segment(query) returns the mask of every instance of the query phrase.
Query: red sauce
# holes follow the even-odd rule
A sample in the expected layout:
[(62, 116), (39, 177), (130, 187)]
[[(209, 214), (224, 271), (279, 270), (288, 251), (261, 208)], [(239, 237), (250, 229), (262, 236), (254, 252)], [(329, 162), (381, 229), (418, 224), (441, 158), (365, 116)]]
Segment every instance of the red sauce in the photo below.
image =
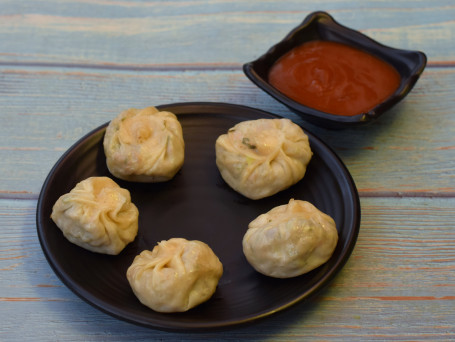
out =
[(269, 74), (269, 83), (287, 96), (300, 103), (309, 107), (325, 112), (338, 115), (351, 116), (367, 112), (387, 98), (398, 88), (400, 81), (400, 75), (391, 65), (370, 54), (343, 44), (327, 41), (312, 41), (295, 48), (279, 59), (272, 67)]

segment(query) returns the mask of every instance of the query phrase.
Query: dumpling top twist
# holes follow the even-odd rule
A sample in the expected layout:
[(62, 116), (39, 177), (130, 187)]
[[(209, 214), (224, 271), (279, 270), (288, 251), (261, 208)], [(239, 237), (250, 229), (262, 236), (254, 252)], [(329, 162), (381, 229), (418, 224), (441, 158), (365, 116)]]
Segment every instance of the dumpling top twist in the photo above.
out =
[(90, 251), (107, 254), (116, 255), (122, 251), (126, 245), (134, 240), (138, 231), (138, 217), (139, 213), (137, 207), (132, 203), (129, 191), (120, 187), (111, 179), (107, 177), (90, 177), (80, 182), (68, 193), (61, 196), (53, 206), (51, 217), (69, 241)]
[(215, 145), (216, 151), (216, 163), (223, 179), (236, 191), (251, 199), (260, 199), (274, 194), (287, 188), (301, 180), (306, 172), (306, 168), (312, 156), (312, 152), (310, 148), (308, 137), (299, 126), (288, 119), (259, 119), (248, 121), (240, 122), (218, 138)]
[(148, 107), (143, 109), (129, 109), (123, 112), (111, 121), (107, 127), (103, 143), (108, 169), (115, 177), (125, 180), (139, 182), (162, 182), (172, 179), (182, 166), (184, 161), (184, 144), (182, 128), (177, 118), (172, 112), (160, 111), (154, 107)]

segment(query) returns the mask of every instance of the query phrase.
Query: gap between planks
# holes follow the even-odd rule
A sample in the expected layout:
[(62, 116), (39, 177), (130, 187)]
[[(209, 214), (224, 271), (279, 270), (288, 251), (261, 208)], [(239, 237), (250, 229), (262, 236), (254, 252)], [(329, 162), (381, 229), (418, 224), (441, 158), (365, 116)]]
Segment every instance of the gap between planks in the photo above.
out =
[[(423, 191), (410, 191), (406, 192), (394, 191), (366, 191), (358, 190), (359, 196), (361, 198), (455, 198), (455, 192), (437, 192), (431, 191), (427, 192)], [(38, 200), (40, 194), (23, 191), (0, 191), (0, 200)]]
[[(142, 65), (119, 64), (109, 63), (59, 63), (37, 62), (0, 62), (0, 67), (7, 67), (42, 68), (86, 69), (99, 70), (132, 71), (140, 71), (151, 72), (155, 71), (164, 72), (189, 71), (237, 71), (242, 69), (243, 63), (206, 63), (202, 64), (194, 63), (158, 64)], [(428, 62), (426, 66), (428, 68), (451, 68), (455, 67), (455, 61), (434, 61), (432, 62)]]

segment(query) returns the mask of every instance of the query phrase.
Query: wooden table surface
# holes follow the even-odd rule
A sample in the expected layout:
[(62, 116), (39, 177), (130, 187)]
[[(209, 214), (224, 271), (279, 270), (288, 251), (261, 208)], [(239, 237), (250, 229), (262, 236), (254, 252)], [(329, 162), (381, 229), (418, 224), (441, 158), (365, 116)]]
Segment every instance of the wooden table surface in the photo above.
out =
[[(172, 340), (335, 341), (444, 341), (455, 340), (455, 21), (455, 3), (451, 0), (419, 1), (393, 0), (374, 1), (348, 0), (295, 1), (223, 0), (142, 1), (0, 0), (0, 202), (0, 341), (131, 341)], [(186, 101), (213, 101), (247, 105), (285, 116), (306, 127), (333, 148), (346, 164), (358, 187), (362, 209), (362, 219), (359, 237), (351, 258), (329, 286), (312, 300), (253, 324), (219, 332), (183, 333), (157, 331), (123, 322), (97, 310), (72, 293), (56, 276), (45, 259), (38, 240), (35, 219), (37, 201), (43, 181), (58, 158), (85, 133), (110, 120), (124, 109)], [(409, 96), (372, 125), (338, 131), (327, 130), (306, 123), (251, 83), (242, 72), (242, 64), (259, 56), (296, 26), (310, 13), (317, 10), (327, 11), (339, 22), (356, 29), (387, 45), (426, 52), (428, 59), (427, 68)]]

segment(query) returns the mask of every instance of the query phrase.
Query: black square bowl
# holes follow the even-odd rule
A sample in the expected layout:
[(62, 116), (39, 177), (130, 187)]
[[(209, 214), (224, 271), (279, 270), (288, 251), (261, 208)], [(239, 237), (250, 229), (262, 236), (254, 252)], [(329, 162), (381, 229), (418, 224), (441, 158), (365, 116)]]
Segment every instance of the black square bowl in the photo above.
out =
[[(346, 27), (336, 22), (328, 13), (319, 11), (309, 14), (302, 23), (294, 29), (282, 40), (267, 51), (264, 55), (253, 61), (243, 65), (243, 71), (250, 80), (264, 91), (288, 107), (308, 122), (327, 128), (342, 128), (371, 122), (400, 101), (410, 92), (426, 66), (427, 58), (423, 52), (398, 49), (382, 45), (358, 31)], [(371, 111), (352, 116), (337, 115), (323, 112), (294, 101), (273, 87), (268, 81), (269, 70), (278, 59), (294, 48), (312, 40), (321, 40), (337, 42), (362, 50), (387, 62), (397, 70), (401, 77), (400, 85), (395, 92), (385, 100), (377, 105)]]

